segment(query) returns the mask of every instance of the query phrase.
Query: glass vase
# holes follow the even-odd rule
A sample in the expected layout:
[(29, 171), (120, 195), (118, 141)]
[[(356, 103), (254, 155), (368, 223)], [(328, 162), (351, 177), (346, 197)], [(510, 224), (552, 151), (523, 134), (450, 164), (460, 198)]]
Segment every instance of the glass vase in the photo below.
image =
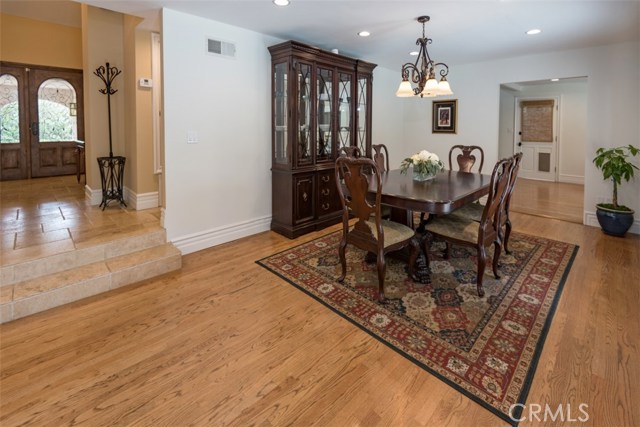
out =
[(435, 178), (435, 174), (427, 172), (420, 172), (415, 169), (413, 169), (413, 180), (418, 181), (427, 181), (432, 179)]

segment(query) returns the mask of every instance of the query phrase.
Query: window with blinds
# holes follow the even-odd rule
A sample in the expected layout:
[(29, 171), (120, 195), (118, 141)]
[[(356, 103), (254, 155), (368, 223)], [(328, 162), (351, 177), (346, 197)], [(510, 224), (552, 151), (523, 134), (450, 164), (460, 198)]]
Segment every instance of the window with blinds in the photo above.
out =
[(521, 140), (528, 142), (553, 142), (553, 118), (554, 100), (530, 100), (528, 101), (521, 101)]

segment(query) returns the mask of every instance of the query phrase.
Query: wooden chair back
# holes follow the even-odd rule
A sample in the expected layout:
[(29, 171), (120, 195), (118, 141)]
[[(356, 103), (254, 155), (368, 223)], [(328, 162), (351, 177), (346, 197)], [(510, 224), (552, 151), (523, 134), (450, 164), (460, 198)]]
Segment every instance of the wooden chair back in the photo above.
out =
[(476, 146), (454, 145), (449, 152), (449, 170), (453, 170), (452, 156), (455, 151), (459, 149), (463, 152), (457, 155), (456, 160), (460, 171), (466, 172), (470, 172), (476, 162), (476, 156), (472, 153), (475, 151), (479, 151), (480, 162), (478, 170), (478, 174), (482, 172), (484, 160), (484, 153), (482, 147)]
[[(372, 159), (362, 157), (358, 158), (342, 156), (336, 160), (336, 182), (343, 181), (343, 185), (338, 185), (337, 189), (342, 204), (343, 214), (343, 232), (345, 236), (349, 233), (351, 242), (362, 248), (375, 251), (384, 247), (384, 237), (381, 220), (381, 212), (380, 205), (382, 184), (378, 167)], [(369, 188), (373, 180), (377, 188), (375, 198), (368, 196)], [(358, 218), (352, 230), (349, 232), (349, 220), (350, 216)], [(375, 231), (370, 225), (373, 219), (375, 223)]]
[(341, 148), (340, 147), (339, 154), (341, 156), (345, 155), (348, 157), (353, 157), (357, 158), (362, 156), (362, 154), (358, 146), (346, 146)]
[(521, 152), (513, 155), (513, 162), (509, 184), (509, 188), (508, 188), (504, 203), (504, 207), (503, 211), (506, 217), (502, 219), (502, 223), (508, 219), (509, 207), (512, 194), (516, 183), (521, 161), (523, 155)]
[(491, 175), (490, 190), (482, 215), (479, 226), (478, 244), (492, 242), (498, 234), (501, 220), (500, 216), (509, 185), (514, 162), (512, 157), (507, 159), (503, 159), (497, 162)]
[(371, 146), (374, 151), (373, 154), (373, 159), (376, 163), (380, 172), (385, 172), (390, 170), (389, 163), (389, 158), (388, 151), (387, 147), (383, 144), (375, 144)]

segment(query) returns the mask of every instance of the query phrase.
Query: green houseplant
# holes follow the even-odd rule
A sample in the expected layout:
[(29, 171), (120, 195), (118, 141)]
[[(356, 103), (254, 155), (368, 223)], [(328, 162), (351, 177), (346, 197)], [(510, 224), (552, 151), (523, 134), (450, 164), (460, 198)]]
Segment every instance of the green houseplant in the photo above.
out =
[(633, 218), (634, 210), (622, 205), (618, 204), (618, 185), (622, 185), (622, 180), (629, 182), (634, 176), (634, 171), (639, 168), (629, 161), (640, 152), (640, 149), (630, 144), (627, 146), (618, 147), (609, 149), (599, 148), (596, 152), (596, 156), (592, 161), (602, 173), (605, 180), (611, 180), (613, 185), (612, 203), (600, 203), (596, 205), (597, 210), (596, 214), (601, 227), (605, 233), (616, 236), (624, 236), (633, 223)]

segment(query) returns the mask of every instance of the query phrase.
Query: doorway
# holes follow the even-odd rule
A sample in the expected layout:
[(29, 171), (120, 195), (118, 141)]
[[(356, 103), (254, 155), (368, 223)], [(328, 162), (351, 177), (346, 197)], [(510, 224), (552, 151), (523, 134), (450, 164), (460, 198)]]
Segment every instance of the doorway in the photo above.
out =
[(500, 84), (499, 139), (499, 158), (509, 157), (522, 148), (517, 144), (522, 141), (519, 134), (521, 130), (520, 121), (521, 114), (519, 106), (520, 101), (554, 100), (554, 110), (552, 132), (555, 151), (545, 159), (540, 159), (540, 154), (545, 153), (544, 146), (538, 149), (531, 149), (528, 168), (532, 171), (542, 168), (552, 170), (556, 168), (553, 179), (544, 179), (537, 176), (527, 179), (521, 167), (513, 198), (517, 199), (515, 211), (582, 223), (583, 216), (584, 180), (585, 164), (591, 160), (586, 152), (587, 106), (587, 77), (560, 78), (556, 81), (544, 80), (507, 83)]
[(77, 140), (84, 140), (83, 77), (82, 70), (35, 66), (21, 64), (1, 63), (0, 82), (0, 180), (7, 180), (76, 174), (78, 158), (76, 150)]

